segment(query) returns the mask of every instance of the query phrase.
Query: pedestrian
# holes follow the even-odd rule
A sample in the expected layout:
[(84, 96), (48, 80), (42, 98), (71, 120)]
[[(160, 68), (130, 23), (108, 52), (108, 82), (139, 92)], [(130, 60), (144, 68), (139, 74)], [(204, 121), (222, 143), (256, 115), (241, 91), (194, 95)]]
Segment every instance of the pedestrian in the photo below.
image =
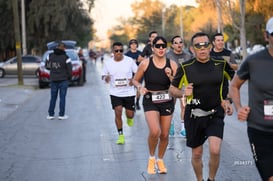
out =
[[(238, 69), (238, 65), (235, 59), (235, 57), (233, 53), (229, 50), (224, 47), (225, 43), (224, 41), (224, 37), (222, 33), (217, 33), (213, 35), (212, 40), (213, 48), (211, 49), (210, 56), (216, 59), (223, 59), (227, 61), (227, 62), (234, 71), (235, 71)], [(223, 97), (226, 98), (228, 93), (229, 81), (225, 78), (223, 85)]]
[(51, 80), (50, 84), (51, 94), (50, 103), (48, 111), (48, 115), (46, 118), (50, 120), (54, 119), (55, 107), (58, 95), (58, 91), (59, 93), (59, 98), (60, 96), (59, 105), (59, 114), (58, 119), (62, 120), (67, 119), (68, 119), (68, 117), (65, 113), (66, 96), (68, 87), (69, 81), (72, 77), (72, 67), (71, 60), (67, 55), (65, 51), (65, 44), (61, 42), (59, 42), (57, 46), (53, 51), (53, 53), (51, 53), (47, 56), (46, 61), (46, 68), (51, 71), (50, 72), (50, 80)]
[(154, 38), (158, 36), (158, 33), (156, 31), (153, 31), (149, 32), (149, 38), (148, 42), (142, 51), (141, 58), (140, 56), (140, 61), (141, 61), (145, 58), (146, 58), (150, 57), (153, 53), (152, 48), (152, 43), (154, 39)]
[[(194, 53), (195, 57), (185, 62), (178, 68), (170, 87), (169, 91), (172, 96), (180, 98), (186, 97), (185, 115), (184, 116), (186, 132), (186, 145), (192, 149), (192, 156), (191, 161), (197, 180), (198, 181), (203, 181), (203, 170), (202, 172), (203, 164), (202, 160), (203, 150), (203, 145), (208, 138), (209, 145), (209, 176), (208, 181), (214, 181), (219, 166), (221, 142), (222, 142), (224, 126), (224, 118), (225, 114), (232, 115), (232, 106), (229, 101), (223, 99), (222, 92), (223, 76), (226, 75), (229, 79), (233, 76), (234, 72), (233, 70), (225, 60), (215, 60), (210, 57), (210, 52), (211, 44), (208, 35), (202, 32), (200, 32), (193, 35), (191, 39), (191, 45), (190, 49)], [(185, 86), (184, 90), (180, 91), (183, 84)]]
[[(273, 107), (273, 80), (271, 79), (273, 64), (273, 16), (267, 21), (266, 30), (264, 34), (265, 39), (268, 43), (267, 48), (249, 56), (244, 60), (230, 84), (230, 95), (234, 103), (235, 108), (237, 112), (237, 118), (241, 121), (247, 121), (247, 129), (250, 146), (252, 151), (256, 166), (263, 181), (273, 181), (273, 153), (272, 155), (273, 147), (273, 115), (272, 111)], [(248, 105), (242, 105), (240, 98), (241, 97), (240, 88), (246, 81), (248, 84)]]
[[(165, 38), (160, 36), (157, 36), (152, 43), (153, 56), (151, 56), (143, 60), (140, 64), (137, 72), (134, 77), (134, 84), (143, 96), (143, 106), (145, 117), (149, 130), (148, 140), (149, 156), (147, 171), (150, 174), (155, 174), (157, 168), (158, 173), (167, 173), (167, 169), (164, 163), (163, 159), (168, 143), (169, 132), (172, 116), (174, 109), (174, 101), (169, 95), (168, 90), (173, 76), (171, 75), (175, 74), (177, 68), (177, 64), (173, 61), (166, 58), (166, 54), (167, 42)], [(145, 86), (142, 86), (141, 81), (143, 76), (145, 81)], [(158, 150), (157, 160), (155, 153), (157, 148)]]
[(83, 82), (86, 82), (86, 66), (87, 62), (83, 54), (83, 49), (80, 48), (78, 52), (78, 55), (82, 63), (82, 67), (83, 75), (82, 73), (83, 77), (82, 75)]
[(111, 102), (115, 115), (115, 122), (118, 133), (118, 140), (115, 142), (118, 144), (124, 144), (125, 140), (123, 132), (123, 126), (122, 115), (123, 107), (125, 108), (125, 112), (127, 119), (127, 123), (129, 127), (133, 126), (134, 122), (135, 100), (134, 102), (136, 93), (132, 81), (133, 75), (137, 70), (137, 66), (133, 59), (129, 57), (123, 55), (123, 44), (119, 42), (114, 42), (112, 46), (113, 57), (112, 57), (107, 61), (105, 61), (102, 72), (102, 78), (105, 82), (111, 84), (109, 89)]
[[(173, 36), (171, 40), (171, 47), (170, 51), (166, 54), (167, 58), (173, 60), (177, 63), (178, 66), (184, 62), (190, 59), (192, 56), (188, 53), (184, 51), (184, 45), (182, 37), (178, 35), (174, 36)], [(184, 137), (185, 137), (186, 133), (184, 125), (184, 107), (185, 103), (183, 98), (181, 99), (179, 99), (181, 112), (180, 110), (181, 126), (180, 135)], [(173, 120), (170, 129), (169, 134), (173, 136), (175, 134), (174, 127), (174, 122)], [(176, 103), (176, 98), (175, 101)]]
[[(138, 66), (140, 63), (140, 56), (142, 52), (137, 49), (138, 47), (138, 41), (135, 39), (131, 39), (129, 42), (129, 50), (124, 54), (127, 56), (132, 58), (136, 63)], [(140, 110), (139, 99), (140, 101), (140, 93), (137, 89), (136, 98), (135, 106), (136, 110)], [(143, 80), (143, 78), (141, 82), (142, 84)]]

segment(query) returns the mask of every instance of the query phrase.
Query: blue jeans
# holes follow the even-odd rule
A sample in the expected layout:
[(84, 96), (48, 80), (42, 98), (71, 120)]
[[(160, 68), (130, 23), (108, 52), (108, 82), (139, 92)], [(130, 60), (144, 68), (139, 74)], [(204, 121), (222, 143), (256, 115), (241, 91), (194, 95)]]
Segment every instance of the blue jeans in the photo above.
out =
[(55, 111), (54, 113), (57, 98), (58, 96), (58, 91), (59, 93), (60, 98), (59, 107), (59, 116), (64, 116), (65, 114), (65, 104), (67, 91), (68, 85), (68, 81), (66, 80), (62, 81), (51, 81), (51, 96), (49, 108), (48, 110), (49, 116), (54, 116)]

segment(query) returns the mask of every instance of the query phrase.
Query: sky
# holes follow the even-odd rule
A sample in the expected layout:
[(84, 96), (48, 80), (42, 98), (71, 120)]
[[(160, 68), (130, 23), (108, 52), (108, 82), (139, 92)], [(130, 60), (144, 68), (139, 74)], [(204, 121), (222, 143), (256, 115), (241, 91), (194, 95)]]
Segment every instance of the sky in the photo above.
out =
[[(129, 17), (133, 15), (130, 5), (136, 1), (137, 0), (114, 0), (116, 1), (108, 0), (95, 0), (95, 5), (94, 9), (92, 9), (91, 14), (92, 18), (95, 20), (95, 27), (97, 31), (97, 36), (102, 40), (107, 38), (107, 31), (112, 27), (118, 24), (118, 17)], [(181, 5), (181, 1), (183, 6), (184, 5), (196, 5), (196, 4), (195, 0), (162, 0), (160, 1), (169, 6), (170, 4), (174, 4)]]

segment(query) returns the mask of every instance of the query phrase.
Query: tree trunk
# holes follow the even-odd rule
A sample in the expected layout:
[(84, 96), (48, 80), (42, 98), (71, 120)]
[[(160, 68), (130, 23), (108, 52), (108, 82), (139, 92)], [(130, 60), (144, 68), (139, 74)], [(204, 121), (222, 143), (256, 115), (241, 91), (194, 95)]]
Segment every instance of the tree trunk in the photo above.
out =
[(14, 30), (15, 34), (16, 50), (17, 59), (18, 81), (18, 85), (22, 85), (24, 84), (23, 80), (22, 65), (21, 47), (20, 29), (19, 21), (18, 8), (18, 1), (16, 0), (12, 0), (14, 21)]

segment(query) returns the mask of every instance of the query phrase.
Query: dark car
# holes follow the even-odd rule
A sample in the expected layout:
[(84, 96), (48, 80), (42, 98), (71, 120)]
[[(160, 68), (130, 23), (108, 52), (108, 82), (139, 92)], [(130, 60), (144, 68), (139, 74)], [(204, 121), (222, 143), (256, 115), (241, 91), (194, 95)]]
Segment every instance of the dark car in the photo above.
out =
[[(41, 57), (30, 55), (25, 55), (23, 56), (22, 57), (22, 69), (23, 75), (31, 75), (38, 76), (38, 71), (39, 65), (41, 61)], [(0, 78), (6, 77), (4, 76), (6, 75), (17, 75), (18, 73), (17, 61), (17, 57), (13, 57), (5, 62), (0, 64)]]
[[(77, 54), (76, 50), (74, 49), (66, 49), (65, 51), (68, 56), (70, 57), (72, 65), (72, 76), (71, 83), (72, 83), (76, 82), (77, 84), (82, 86), (83, 84), (83, 75), (82, 62)], [(39, 88), (43, 88), (49, 86), (50, 80), (50, 72), (49, 70), (45, 68), (45, 64), (46, 58), (49, 54), (53, 52), (53, 50), (49, 50), (45, 52), (42, 58), (42, 61), (39, 67), (38, 73), (39, 75)]]

